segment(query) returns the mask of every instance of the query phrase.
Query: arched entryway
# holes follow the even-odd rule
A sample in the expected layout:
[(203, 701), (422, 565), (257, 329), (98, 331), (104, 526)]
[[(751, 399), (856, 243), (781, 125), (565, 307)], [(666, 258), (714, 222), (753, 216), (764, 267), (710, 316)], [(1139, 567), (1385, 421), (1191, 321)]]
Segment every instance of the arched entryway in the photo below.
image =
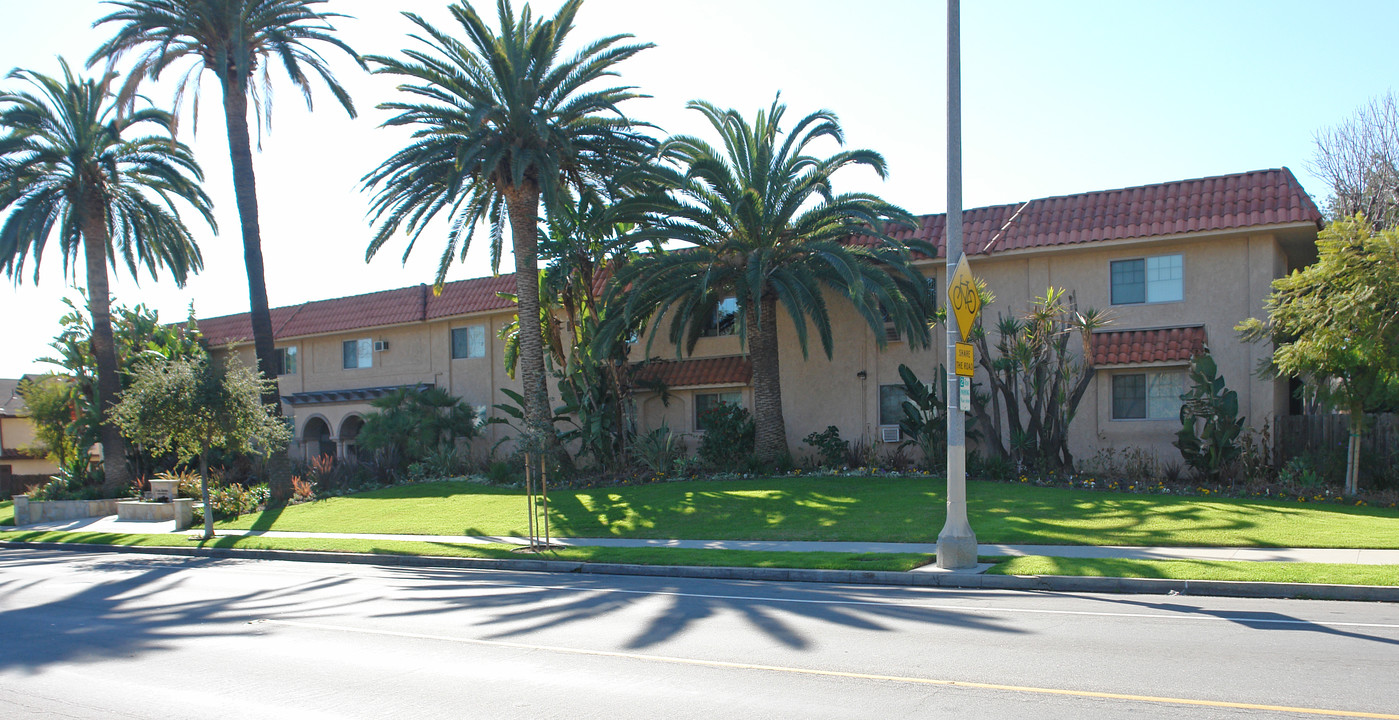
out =
[(356, 443), (356, 439), (364, 424), (363, 418), (357, 415), (349, 415), (342, 421), (338, 437), (343, 449), (342, 455), (347, 458), (358, 458), (358, 447)]
[(305, 461), (310, 462), (322, 455), (328, 455), (333, 458), (337, 457), (337, 443), (332, 437), (329, 426), (323, 417), (315, 416), (308, 420), (302, 431), (302, 446), (305, 453)]

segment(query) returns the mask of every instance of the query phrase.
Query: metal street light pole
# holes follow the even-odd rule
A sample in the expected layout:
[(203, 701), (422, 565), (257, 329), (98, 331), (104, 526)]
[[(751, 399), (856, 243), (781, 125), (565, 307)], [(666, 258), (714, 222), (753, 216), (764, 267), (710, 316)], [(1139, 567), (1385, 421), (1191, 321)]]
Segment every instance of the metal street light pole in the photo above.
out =
[[(962, 195), (961, 190), (960, 21), (959, 0), (947, 0), (947, 199), (946, 222), (946, 289), (948, 294), (945, 361), (952, 364), (960, 334), (957, 317), (950, 310), (953, 272), (963, 253)], [(965, 475), (966, 457), (964, 408), (960, 407), (959, 376), (950, 373), (947, 394), (947, 503), (946, 522), (939, 535), (936, 560), (938, 567), (948, 569), (972, 567), (977, 563), (977, 541), (967, 519)]]

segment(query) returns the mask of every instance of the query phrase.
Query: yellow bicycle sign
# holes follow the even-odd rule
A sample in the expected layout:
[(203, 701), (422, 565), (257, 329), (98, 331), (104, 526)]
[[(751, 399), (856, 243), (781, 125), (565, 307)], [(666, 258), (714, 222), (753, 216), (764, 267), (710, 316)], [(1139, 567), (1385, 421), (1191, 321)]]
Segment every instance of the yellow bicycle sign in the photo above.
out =
[(963, 341), (967, 340), (972, 326), (981, 308), (981, 300), (974, 277), (970, 270), (966, 255), (962, 255), (955, 269), (948, 290), (949, 305), (956, 319), (959, 332)]

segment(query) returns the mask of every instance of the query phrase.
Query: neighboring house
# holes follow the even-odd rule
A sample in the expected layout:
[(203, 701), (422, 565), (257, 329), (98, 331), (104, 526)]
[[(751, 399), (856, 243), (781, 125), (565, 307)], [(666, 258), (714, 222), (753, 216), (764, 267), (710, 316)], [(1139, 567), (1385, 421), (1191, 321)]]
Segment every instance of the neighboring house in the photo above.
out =
[(56, 473), (59, 468), (47, 458), (44, 452), (31, 449), (37, 443), (35, 429), (29, 418), (29, 412), (23, 400), (17, 392), (21, 379), (0, 379), (0, 477), (18, 475), (46, 476)]
[[(1080, 308), (1111, 309), (1115, 322), (1091, 340), (1097, 373), (1071, 429), (1070, 448), (1079, 459), (1107, 447), (1141, 447), (1170, 459), (1189, 358), (1208, 349), (1252, 425), (1289, 411), (1288, 382), (1259, 379), (1253, 372), (1272, 348), (1241, 343), (1232, 327), (1245, 317), (1262, 316), (1272, 280), (1313, 261), (1321, 214), (1291, 172), (1285, 168), (1114, 190), (1093, 192), (965, 211), (965, 247), (973, 272), (987, 282), (997, 301), (983, 310), (988, 329), (1000, 314), (1020, 314), (1051, 285), (1071, 290)], [(294, 457), (347, 453), (372, 399), (395, 387), (429, 384), (444, 388), (480, 409), (507, 400), (500, 390), (520, 387), (503, 373), (498, 329), (513, 318), (513, 305), (496, 294), (514, 291), (510, 275), (449, 283), (439, 297), (421, 286), (273, 309), (273, 329), (286, 364), (279, 385), (296, 426)], [(829, 361), (817, 347), (804, 359), (785, 315), (779, 325), (783, 398), (789, 445), (796, 454), (806, 452), (801, 438), (834, 424), (844, 437), (893, 448), (900, 402), (898, 366), (906, 363), (925, 381), (932, 382), (945, 353), (941, 327), (935, 333), (933, 348), (915, 351), (891, 333), (885, 350), (847, 302), (831, 299), (835, 352)], [(680, 360), (661, 336), (633, 347), (632, 359), (653, 358), (633, 372), (640, 428), (645, 431), (665, 423), (675, 432), (698, 433), (702, 411), (717, 402), (751, 403), (751, 367), (733, 330), (732, 307), (722, 305), (691, 356)], [(212, 348), (253, 359), (246, 314), (199, 321)], [(945, 215), (926, 215), (918, 228), (895, 233), (936, 244), (940, 256), (918, 261), (930, 281), (942, 285)], [(504, 436), (504, 425), (491, 425), (477, 447), (489, 447)], [(663, 384), (665, 393), (643, 389)]]

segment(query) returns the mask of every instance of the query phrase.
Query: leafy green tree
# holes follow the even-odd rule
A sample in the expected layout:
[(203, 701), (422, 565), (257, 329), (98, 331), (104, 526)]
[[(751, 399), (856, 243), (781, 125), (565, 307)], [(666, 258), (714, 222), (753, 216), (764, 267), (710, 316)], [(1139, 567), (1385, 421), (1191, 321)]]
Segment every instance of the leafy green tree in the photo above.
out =
[(379, 106), (397, 113), (387, 125), (414, 127), (413, 141), (363, 178), (367, 187), (375, 190), (371, 213), (379, 226), (366, 251), (368, 260), (403, 226), (409, 238), (405, 260), (432, 219), (445, 211), (450, 225), (436, 280), (439, 289), (458, 247), (463, 260), (478, 222), (490, 224), (492, 261), (498, 268), (506, 220), (511, 230), (519, 318), (525, 330), (520, 336), (520, 363), (528, 442), (544, 443), (551, 454), (561, 455), (550, 417), (538, 300), (538, 223), (541, 200), (549, 211), (569, 205), (568, 194), (607, 183), (633, 166), (654, 146), (640, 126), (619, 112), (620, 102), (639, 96), (628, 87), (595, 88), (595, 83), (616, 73), (617, 64), (651, 45), (622, 43), (629, 35), (613, 35), (588, 44), (567, 60), (559, 58), (582, 0), (566, 1), (553, 18), (535, 20), (527, 4), (517, 18), (508, 0), (497, 5), (499, 31), (492, 30), (469, 4), (452, 4), (449, 9), (467, 43), (409, 13), (405, 15), (422, 30), (419, 48), (404, 50), (404, 58), (372, 56), (377, 72), (403, 78), (400, 89), (414, 98)]
[(407, 463), (419, 462), (440, 451), (454, 451), (457, 440), (470, 440), (478, 435), (478, 419), (473, 408), (441, 388), (418, 389), (402, 388), (370, 402), (379, 411), (365, 416), (363, 427), (356, 437), (358, 446), (370, 450), (394, 448)]
[(863, 166), (885, 176), (884, 158), (871, 150), (842, 150), (824, 159), (807, 153), (809, 145), (825, 137), (843, 145), (843, 135), (835, 114), (822, 110), (801, 118), (786, 136), (780, 126), (786, 107), (776, 101), (751, 124), (738, 113), (696, 100), (688, 105), (705, 116), (724, 145), (718, 150), (696, 136), (677, 136), (664, 143), (661, 153), (679, 168), (656, 170), (666, 193), (631, 201), (646, 208), (648, 218), (634, 238), (680, 242), (683, 249), (644, 255), (618, 271), (612, 294), (624, 299), (628, 325), (640, 317), (651, 318), (650, 335), (653, 341), (664, 317), (669, 317), (668, 337), (680, 353), (690, 353), (723, 299), (734, 296), (737, 304), (736, 331), (752, 357), (756, 455), (768, 463), (788, 454), (778, 369), (777, 315), (780, 304), (793, 322), (799, 346), (806, 357), (810, 327), (814, 326), (825, 354), (831, 357), (834, 343), (826, 297), (832, 291), (849, 300), (883, 346), (885, 322), (892, 321), (914, 346), (927, 346), (934, 303), (927, 281), (912, 264), (910, 247), (933, 257), (937, 252), (925, 242), (898, 243), (884, 231), (888, 222), (913, 225), (908, 213), (868, 193), (833, 193), (832, 176), (842, 168)]
[[(101, 81), (76, 77), (62, 60), (63, 77), (57, 78), (26, 70), (15, 71), (10, 77), (26, 80), (31, 90), (0, 91), (0, 209), (8, 213), (0, 230), (0, 267), (18, 282), (27, 258), (33, 256), (36, 283), (42, 252), (56, 229), (66, 275), (80, 254), (84, 260), (91, 325), (91, 351), (96, 367), (97, 388), (95, 408), (110, 409), (120, 389), (117, 354), (113, 336), (107, 265), (121, 257), (134, 277), (140, 264), (156, 277), (158, 269), (167, 268), (181, 287), (190, 272), (202, 268), (202, 257), (189, 231), (174, 210), (176, 199), (185, 202), (214, 227), (210, 200), (201, 189), (202, 173), (188, 148), (172, 139), (172, 115), (150, 107), (119, 114), (107, 89), (111, 76)], [(126, 487), (125, 442), (115, 424), (101, 422), (107, 489)], [(154, 132), (140, 135), (149, 125)]]
[(84, 447), (78, 445), (69, 429), (76, 413), (66, 378), (55, 375), (46, 375), (36, 378), (26, 378), (19, 384), (17, 391), (29, 412), (39, 450), (61, 468), (72, 468), (76, 459), (84, 452)]
[[(175, 97), (175, 113), (179, 112), (184, 97), (192, 90), (197, 114), (200, 80), (206, 69), (217, 77), (221, 87), (237, 207), (240, 219), (250, 297), (250, 315), (258, 368), (268, 377), (276, 378), (278, 371), (266, 286), (248, 111), (253, 109), (259, 131), (270, 121), (272, 93), (271, 68), (279, 65), (312, 108), (311, 77), (318, 77), (352, 118), (356, 114), (352, 100), (331, 72), (318, 47), (327, 46), (342, 50), (363, 68), (365, 63), (349, 46), (331, 34), (330, 20), (345, 16), (315, 9), (326, 0), (107, 0), (119, 9), (95, 22), (95, 26), (118, 22), (116, 34), (93, 53), (88, 66), (106, 59), (109, 69), (128, 53), (136, 54), (134, 67), (120, 97), (131, 98), (143, 77), (155, 80), (173, 66), (190, 63), (181, 73)], [(279, 391), (276, 383), (264, 385), (264, 401), (280, 413)]]
[(1277, 343), (1272, 358), (1259, 371), (1270, 377), (1299, 377), (1307, 380), (1307, 387), (1323, 405), (1347, 411), (1350, 421), (1345, 493), (1358, 493), (1360, 440), (1365, 429), (1365, 412), (1399, 403), (1399, 229), (1375, 230), (1367, 217), (1358, 216), (1333, 221), (1318, 237), (1318, 262), (1273, 281), (1273, 290), (1266, 303), (1267, 319), (1250, 318), (1236, 327), (1248, 341)]
[[(64, 328), (50, 345), (56, 353), (39, 361), (62, 368), (59, 379), (72, 415), (66, 428), (71, 440), (77, 447), (86, 448), (99, 441), (102, 422), (102, 411), (97, 400), (97, 365), (93, 350), (93, 325), (80, 305), (69, 298), (63, 298), (69, 310), (59, 321)], [(116, 353), (120, 390), (127, 388), (137, 367), (140, 363), (178, 358), (203, 358), (205, 354), (191, 307), (188, 321), (182, 325), (162, 323), (156, 311), (143, 305), (128, 307), (114, 303), (111, 308), (113, 337)], [(138, 476), (147, 475), (159, 465), (156, 458), (138, 448), (127, 447), (126, 459)]]
[(219, 367), (207, 358), (176, 358), (165, 362), (144, 363), (137, 368), (133, 382), (112, 411), (112, 418), (128, 435), (159, 451), (175, 453), (182, 463), (198, 457), (204, 506), (204, 538), (213, 538), (213, 506), (210, 500), (207, 464), (213, 450), (268, 456), (285, 449), (292, 434), (287, 423), (260, 401), (266, 384), (273, 381), (264, 379), (232, 358), (226, 367)]

